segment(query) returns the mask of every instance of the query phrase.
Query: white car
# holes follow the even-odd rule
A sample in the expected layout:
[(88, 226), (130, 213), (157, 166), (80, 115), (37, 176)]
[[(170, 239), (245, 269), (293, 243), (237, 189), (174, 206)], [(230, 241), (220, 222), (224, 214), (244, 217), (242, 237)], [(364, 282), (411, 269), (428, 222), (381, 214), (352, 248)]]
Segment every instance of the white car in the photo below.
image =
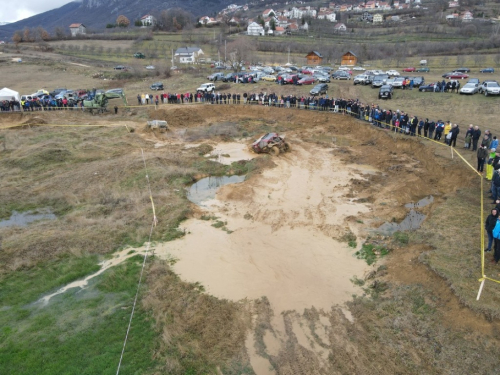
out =
[(357, 71), (365, 71), (365, 68), (358, 66), (356, 66), (352, 68), (354, 69), (352, 70)]
[(373, 75), (385, 75), (386, 73), (386, 72), (379, 70), (372, 70)]
[(350, 67), (346, 66), (341, 66), (337, 69), (343, 71), (350, 71), (351, 69)]
[(197, 87), (197, 92), (211, 92), (215, 90), (215, 85), (212, 83), (203, 83), (198, 89)]
[(149, 65), (145, 67), (147, 70), (155, 70), (155, 66), (151, 65)]
[(478, 92), (478, 84), (472, 83), (468, 83), (461, 88), (460, 87), (459, 93), (462, 94), (470, 94), (472, 95)]
[(394, 70), (390, 70), (386, 71), (386, 74), (390, 76), (400, 76), (400, 73), (398, 71)]

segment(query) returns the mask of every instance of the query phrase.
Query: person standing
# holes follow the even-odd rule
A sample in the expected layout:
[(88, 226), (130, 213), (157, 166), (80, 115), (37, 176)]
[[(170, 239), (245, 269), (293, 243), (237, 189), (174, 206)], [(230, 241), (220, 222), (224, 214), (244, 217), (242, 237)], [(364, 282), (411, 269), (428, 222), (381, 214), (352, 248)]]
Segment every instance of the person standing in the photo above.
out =
[(495, 208), (493, 208), (487, 218), (485, 222), (485, 230), (488, 236), (488, 243), (487, 247), (486, 252), (490, 252), (492, 247), (493, 241), (494, 240), (493, 231), (496, 225), (498, 218), (498, 210)]
[(449, 138), (448, 135), (452, 128), (450, 121), (447, 121), (447, 122), (444, 127), (444, 142), (447, 144), (451, 143), (448, 141), (451, 139), (451, 135)]
[(497, 217), (497, 219), (493, 230), (492, 233), (494, 240), (495, 249), (494, 250), (494, 258), (490, 261), (493, 263), (497, 264), (500, 259), (500, 218)]
[(477, 156), (478, 162), (477, 171), (481, 173), (483, 173), (483, 170), (486, 158), (488, 157), (488, 151), (486, 147), (485, 146), (481, 146), (477, 152)]
[(456, 147), (456, 143), (457, 137), (460, 131), (458, 125), (456, 124), (455, 123), (452, 127), (451, 131), (450, 129), (451, 136), (450, 141), (449, 143), (450, 147)]
[[(489, 155), (489, 156), (486, 167), (486, 179), (489, 181), (491, 181), (493, 176), (493, 162), (496, 155), (496, 151), (495, 149), (491, 149)], [(480, 146), (487, 150), (487, 148), (484, 144)]]
[(476, 126), (478, 125), (474, 126), (472, 133), (472, 151), (477, 151), (477, 145), (481, 135), (481, 132), (478, 126)]

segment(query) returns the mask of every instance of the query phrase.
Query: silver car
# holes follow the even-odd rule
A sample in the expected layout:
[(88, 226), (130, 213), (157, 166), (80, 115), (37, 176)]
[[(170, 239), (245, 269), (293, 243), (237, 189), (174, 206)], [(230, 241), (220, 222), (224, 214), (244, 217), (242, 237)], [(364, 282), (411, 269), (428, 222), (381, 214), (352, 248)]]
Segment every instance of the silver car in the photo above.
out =
[(459, 93), (462, 94), (468, 94), (472, 95), (478, 93), (478, 85), (474, 83), (468, 83), (461, 88), (460, 87)]

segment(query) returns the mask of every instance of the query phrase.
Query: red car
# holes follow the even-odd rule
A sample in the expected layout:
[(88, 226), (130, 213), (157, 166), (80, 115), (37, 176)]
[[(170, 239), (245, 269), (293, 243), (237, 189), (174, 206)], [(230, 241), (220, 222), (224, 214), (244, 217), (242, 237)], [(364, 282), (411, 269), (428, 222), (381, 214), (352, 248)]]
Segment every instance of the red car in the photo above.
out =
[(296, 83), (299, 85), (310, 85), (314, 84), (315, 80), (314, 77), (305, 77), (301, 79)]
[(303, 69), (302, 72), (304, 74), (313, 74), (313, 72), (311, 70), (307, 69)]
[(446, 78), (451, 79), (464, 79), (470, 77), (466, 74), (458, 72), (455, 72), (451, 74)]
[(414, 67), (407, 67), (409, 68), (404, 68), (403, 71), (406, 72), (415, 72), (416, 68)]
[(297, 82), (299, 79), (297, 75), (289, 75), (285, 77), (284, 76), (283, 83), (288, 84), (293, 84), (294, 82), (294, 77), (296, 77)]

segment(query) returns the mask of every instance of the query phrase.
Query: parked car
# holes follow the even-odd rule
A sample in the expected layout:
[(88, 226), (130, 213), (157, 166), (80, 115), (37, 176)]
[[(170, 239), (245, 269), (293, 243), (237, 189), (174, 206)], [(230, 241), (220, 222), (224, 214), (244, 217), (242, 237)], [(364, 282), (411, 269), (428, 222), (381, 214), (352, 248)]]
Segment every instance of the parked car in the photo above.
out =
[(300, 79), (297, 83), (299, 85), (310, 85), (314, 84), (315, 80), (314, 77), (310, 77), (304, 77)]
[(157, 83), (153, 83), (150, 87), (151, 90), (164, 90), (164, 87), (162, 82), (155, 82)]
[(374, 76), (374, 77), (371, 84), (372, 88), (380, 87), (384, 85), (387, 81), (389, 78), (386, 74), (381, 74), (383, 75), (378, 75)]
[(225, 77), (223, 73), (219, 72), (217, 72), (207, 76), (207, 78), (210, 82), (211, 81), (223, 80), (224, 76)]
[(62, 92), (68, 91), (67, 90), (67, 88), (57, 88), (55, 89), (49, 93), (51, 96), (55, 96)]
[(393, 95), (393, 86), (389, 85), (384, 85), (380, 88), (379, 92), (378, 97), (380, 99), (391, 99)]
[(391, 86), (394, 88), (402, 88), (403, 84), (404, 80), (405, 82), (406, 77), (396, 77), (393, 82)]
[(462, 67), (462, 68), (455, 69), (454, 71), (457, 72), (464, 73), (468, 73), (471, 71), (469, 70), (471, 69), (467, 68)]
[(431, 83), (426, 85), (422, 85), (419, 87), (419, 91), (422, 92), (434, 92), (435, 88), (435, 83)]
[(403, 71), (406, 72), (415, 72), (416, 70), (416, 68), (414, 67), (406, 67), (408, 68), (404, 68)]
[(230, 72), (232, 73), (229, 73), (222, 77), (222, 81), (225, 82), (234, 82), (236, 74), (237, 73)]
[(425, 78), (421, 76), (414, 76), (416, 77), (411, 77), (408, 79), (413, 80), (413, 86), (415, 87), (419, 87), (425, 83)]
[(466, 82), (469, 83), (474, 83), (479, 85), (480, 81), (478, 78), (468, 78), (470, 79)]
[(365, 68), (358, 66), (354, 66), (353, 69), (355, 71), (365, 71)]
[(461, 89), (460, 87), (459, 93), (462, 94), (470, 94), (472, 95), (478, 93), (478, 85), (474, 83), (466, 83)]
[(445, 78), (452, 79), (464, 79), (470, 77), (467, 74), (459, 72), (453, 72), (452, 74), (448, 75), (449, 76)]
[(340, 66), (338, 69), (338, 71), (350, 71), (351, 69), (350, 67), (346, 66)]
[(489, 68), (485, 68), (480, 70), (480, 73), (494, 73), (494, 68), (490, 67)]
[(500, 95), (500, 85), (495, 81), (486, 81), (482, 83), (480, 88), (480, 92), (484, 93), (485, 96), (492, 95)]
[(274, 75), (269, 74), (264, 76), (261, 79), (261, 80), (266, 81), (272, 81), (272, 82), (276, 81), (277, 77)]
[(215, 85), (212, 83), (204, 83), (195, 91), (200, 92), (211, 92), (215, 90)]
[(398, 76), (401, 74), (398, 71), (394, 70), (390, 70), (386, 71), (386, 74), (389, 76)]
[(373, 77), (366, 74), (361, 74), (356, 76), (355, 76), (353, 80), (353, 84), (355, 85), (359, 84), (366, 85), (371, 83), (371, 77)]
[(418, 68), (414, 71), (419, 72), (423, 72), (427, 73), (430, 72), (430, 68), (426, 66), (423, 66)]
[(330, 79), (329, 75), (319, 75), (314, 78), (316, 78), (318, 82), (325, 83), (330, 83)]
[(342, 79), (346, 80), (350, 80), (351, 78), (350, 74), (347, 71), (339, 70), (332, 74), (332, 78), (339, 80), (343, 80)]
[(126, 70), (126, 66), (120, 65), (118, 65), (114, 67), (114, 70)]
[(143, 53), (139, 52), (135, 53), (133, 56), (136, 58), (144, 59), (145, 57), (145, 55)]
[(326, 94), (328, 89), (328, 84), (324, 83), (319, 83), (321, 84), (318, 84), (310, 90), (310, 94), (314, 96), (324, 94)]

